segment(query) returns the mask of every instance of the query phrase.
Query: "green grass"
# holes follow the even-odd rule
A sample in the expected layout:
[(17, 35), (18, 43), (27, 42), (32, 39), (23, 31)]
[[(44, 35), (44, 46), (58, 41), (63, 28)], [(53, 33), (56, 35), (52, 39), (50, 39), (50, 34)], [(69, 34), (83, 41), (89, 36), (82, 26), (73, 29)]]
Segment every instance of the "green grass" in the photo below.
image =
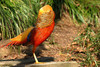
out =
[(100, 59), (97, 57), (100, 56), (99, 52), (100, 48), (99, 45), (100, 47), (100, 36), (99, 38), (100, 34), (100, 29), (99, 31), (100, 27), (100, 23), (99, 23), (100, 21), (97, 20), (100, 19), (100, 1), (98, 0), (90, 0), (92, 1), (88, 0), (65, 0), (65, 7), (67, 7), (66, 10), (67, 10), (69, 14), (72, 18), (74, 22), (74, 23), (83, 24), (84, 22), (85, 26), (84, 30), (74, 41), (78, 43), (78, 46), (82, 47), (83, 49), (86, 48), (86, 51), (84, 51), (85, 55), (84, 53), (85, 57), (81, 57), (80, 55), (82, 54), (80, 52), (79, 57), (84, 58), (82, 59), (86, 59), (81, 62), (82, 67), (83, 66), (94, 66), (92, 65), (94, 62), (95, 67), (98, 67), (98, 63), (100, 66), (100, 62), (99, 64), (98, 62)]
[[(100, 60), (99, 58), (100, 54), (99, 55), (100, 51), (99, 52), (100, 48), (100, 27), (98, 27), (98, 28), (93, 26), (87, 25), (87, 26), (84, 30), (74, 41), (77, 42), (78, 46), (82, 47), (83, 49), (86, 48), (85, 50), (87, 51), (84, 51), (85, 55), (84, 53), (85, 57), (82, 57), (86, 60), (80, 63), (83, 65), (86, 66), (92, 66), (93, 62), (94, 63), (96, 67), (98, 67), (98, 63), (99, 65), (100, 63), (97, 62)], [(79, 53), (79, 55), (80, 55), (80, 54)]]
[(100, 3), (99, 0), (91, 0), (93, 1), (87, 0), (65, 0), (65, 6), (66, 6), (70, 16), (72, 17), (74, 22), (76, 22), (76, 20), (79, 24), (84, 23), (92, 23), (90, 22), (95, 21), (95, 24), (99, 22), (97, 21), (98, 19), (99, 16), (100, 18), (100, 12), (99, 14), (100, 9), (100, 5), (99, 7)]
[[(98, 67), (99, 64), (100, 66), (100, 64), (95, 57), (96, 57), (100, 56), (99, 52), (100, 48), (100, 27), (98, 19), (100, 19), (100, 1), (98, 0), (90, 0), (92, 1), (88, 0), (1, 0), (0, 3), (0, 34), (2, 34), (1, 37), (2, 39), (6, 39), (11, 38), (19, 34), (24, 31), (24, 30), (32, 25), (34, 25), (37, 18), (38, 12), (41, 7), (47, 4), (51, 5), (53, 8), (55, 12), (56, 16), (56, 20), (60, 18), (61, 18), (63, 12), (67, 11), (70, 16), (75, 24), (83, 24), (83, 23), (85, 24), (85, 28), (84, 30), (75, 40), (78, 44), (81, 47), (86, 48), (87, 51), (85, 53), (86, 56), (82, 58), (86, 59), (84, 62), (83, 60), (81, 64), (84, 65), (88, 66), (92, 64), (93, 63), (95, 63), (95, 66)], [(91, 48), (95, 50), (92, 51), (90, 50)], [(52, 43), (54, 42), (52, 41), (51, 41)]]
[[(2, 33), (2, 39), (6, 39), (11, 38), (19, 34), (27, 28), (32, 25), (34, 25), (37, 18), (38, 12), (40, 8), (44, 5), (48, 4), (52, 6), (53, 6), (53, 7), (56, 12), (55, 11), (56, 15), (59, 15), (58, 18), (60, 15), (61, 10), (60, 12), (61, 6), (62, 2), (63, 0), (61, 2), (61, 3), (59, 2), (60, 0), (57, 1), (53, 0), (42, 0), (44, 1), (38, 0), (1, 0), (0, 3), (0, 33)], [(56, 10), (55, 8), (56, 6)]]
[[(33, 25), (34, 24), (36, 20), (39, 7), (36, 5), (35, 4), (35, 2), (32, 4), (30, 3), (32, 2), (28, 2), (26, 3), (21, 0), (1, 0), (0, 3), (0, 21), (1, 25), (0, 26), (1, 30), (0, 31), (2, 34), (2, 39), (14, 37), (16, 35), (20, 34), (22, 30), (23, 31), (24, 30), (31, 25)], [(31, 8), (30, 5), (34, 5), (36, 6), (34, 6), (34, 8), (38, 7), (38, 9), (36, 10), (32, 9), (33, 6)]]
[(62, 12), (66, 11), (67, 10), (69, 14), (72, 18), (75, 23), (78, 22), (80, 24), (85, 23), (92, 24), (90, 23), (94, 24), (95, 28), (98, 24), (96, 23), (98, 23), (98, 19), (100, 16), (100, 11), (99, 13), (100, 9), (100, 2), (97, 0), (91, 0), (93, 1), (85, 0), (87, 1), (79, 0), (41, 0), (43, 1), (39, 0), (27, 0), (29, 1), (25, 0), (1, 0), (0, 3), (0, 30), (1, 28), (0, 33), (2, 33), (2, 39), (6, 38), (10, 38), (15, 36), (16, 35), (17, 35), (23, 31), (28, 27), (31, 25), (34, 25), (35, 22), (37, 17), (38, 11), (42, 6), (48, 4), (52, 6), (54, 10), (56, 15), (56, 19), (60, 18), (62, 16)]

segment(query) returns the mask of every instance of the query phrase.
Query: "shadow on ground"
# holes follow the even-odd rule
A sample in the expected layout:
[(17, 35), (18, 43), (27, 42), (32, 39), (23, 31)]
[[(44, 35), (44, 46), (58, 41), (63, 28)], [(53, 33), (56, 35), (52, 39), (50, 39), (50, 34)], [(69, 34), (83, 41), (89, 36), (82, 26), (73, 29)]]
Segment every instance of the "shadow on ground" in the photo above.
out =
[[(25, 67), (27, 65), (35, 63), (35, 62), (34, 58), (31, 58), (27, 59), (19, 59), (11, 60), (13, 59), (9, 60), (0, 60), (0, 66), (4, 66), (17, 67)], [(52, 57), (40, 57), (42, 58), (38, 58), (39, 62), (49, 62), (54, 61), (54, 58)]]

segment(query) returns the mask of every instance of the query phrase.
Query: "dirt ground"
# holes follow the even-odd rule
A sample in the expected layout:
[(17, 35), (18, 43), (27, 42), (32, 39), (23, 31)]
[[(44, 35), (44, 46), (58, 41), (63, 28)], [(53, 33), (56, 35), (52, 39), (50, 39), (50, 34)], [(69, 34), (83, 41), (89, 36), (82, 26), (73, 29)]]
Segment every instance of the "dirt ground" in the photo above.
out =
[[(71, 56), (72, 56), (70, 51), (67, 50), (71, 49), (69, 50), (73, 49), (71, 48), (71, 44), (75, 38), (76, 37), (78, 36), (79, 28), (80, 30), (79, 26), (77, 26), (74, 24), (69, 16), (70, 15), (66, 15), (64, 14), (61, 19), (62, 20), (59, 20), (57, 21), (53, 32), (49, 38), (44, 42), (43, 43), (43, 44), (38, 47), (36, 51), (36, 54), (38, 58), (45, 57), (53, 57), (54, 59), (54, 61), (65, 61), (69, 60)], [(25, 46), (21, 46), (21, 50), (19, 54), (17, 49), (16, 51), (16, 48), (12, 46), (11, 48), (7, 47), (8, 48), (0, 48), (0, 60), (16, 59), (30, 58), (34, 57), (32, 55), (32, 46), (27, 46), (29, 47)], [(2, 41), (2, 43), (0, 43), (0, 45), (5, 43), (8, 41), (4, 40), (6, 41)]]

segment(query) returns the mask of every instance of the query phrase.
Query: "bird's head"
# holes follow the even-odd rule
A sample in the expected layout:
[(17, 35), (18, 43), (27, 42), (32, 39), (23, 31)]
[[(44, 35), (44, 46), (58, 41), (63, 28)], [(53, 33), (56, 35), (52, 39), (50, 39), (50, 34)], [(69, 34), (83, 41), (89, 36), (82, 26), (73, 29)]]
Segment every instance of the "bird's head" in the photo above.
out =
[(55, 18), (55, 14), (51, 6), (47, 5), (43, 6), (42, 8), (40, 8), (37, 20), (36, 25), (38, 27), (42, 28), (48, 26), (49, 26), (53, 23)]

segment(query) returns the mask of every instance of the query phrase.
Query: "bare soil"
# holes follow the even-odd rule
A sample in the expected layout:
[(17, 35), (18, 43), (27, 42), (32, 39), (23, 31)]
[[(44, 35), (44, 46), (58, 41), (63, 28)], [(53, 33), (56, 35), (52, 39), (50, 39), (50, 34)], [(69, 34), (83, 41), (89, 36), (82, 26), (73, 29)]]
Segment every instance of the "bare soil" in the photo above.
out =
[[(71, 51), (68, 51), (73, 49), (73, 45), (72, 47), (71, 45), (74, 39), (78, 36), (78, 32), (80, 29), (80, 27), (75, 25), (72, 21), (70, 17), (68, 16), (70, 15), (66, 15), (64, 14), (60, 20), (56, 22), (56, 24), (53, 32), (49, 38), (42, 44), (37, 48), (36, 53), (36, 54), (38, 58), (45, 57), (53, 57), (54, 59), (54, 61), (65, 61), (69, 60), (72, 56), (72, 55)], [(0, 49), (0, 60), (16, 59), (32, 58), (33, 57), (32, 54), (32, 46), (21, 46), (20, 53), (18, 53), (18, 47), (17, 47), (11, 46), (13, 47), (1, 48)], [(7, 42), (6, 40), (2, 41), (1, 41), (0, 45), (1, 45)]]

